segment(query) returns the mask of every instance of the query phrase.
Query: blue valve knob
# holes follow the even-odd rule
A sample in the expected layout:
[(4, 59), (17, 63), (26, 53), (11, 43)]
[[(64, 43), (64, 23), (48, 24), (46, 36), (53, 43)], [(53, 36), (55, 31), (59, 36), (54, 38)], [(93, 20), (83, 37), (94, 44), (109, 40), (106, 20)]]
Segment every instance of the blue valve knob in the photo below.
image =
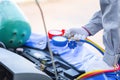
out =
[(68, 42), (68, 47), (71, 49), (73, 49), (78, 46), (77, 45), (76, 41), (71, 40), (71, 41)]

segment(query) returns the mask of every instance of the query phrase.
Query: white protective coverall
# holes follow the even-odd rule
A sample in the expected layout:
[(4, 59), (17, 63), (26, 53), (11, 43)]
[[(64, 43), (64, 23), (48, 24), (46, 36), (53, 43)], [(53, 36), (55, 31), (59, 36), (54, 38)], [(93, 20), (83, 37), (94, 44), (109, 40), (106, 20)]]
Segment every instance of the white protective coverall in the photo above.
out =
[(100, 4), (101, 10), (95, 13), (91, 20), (90, 21), (86, 26), (85, 24), (85, 28), (92, 34), (90, 35), (93, 35), (102, 29), (104, 30), (103, 36), (103, 40), (105, 47), (105, 51), (104, 58), (103, 58), (105, 62), (111, 66), (115, 65), (117, 64), (120, 57), (120, 0), (100, 0)]

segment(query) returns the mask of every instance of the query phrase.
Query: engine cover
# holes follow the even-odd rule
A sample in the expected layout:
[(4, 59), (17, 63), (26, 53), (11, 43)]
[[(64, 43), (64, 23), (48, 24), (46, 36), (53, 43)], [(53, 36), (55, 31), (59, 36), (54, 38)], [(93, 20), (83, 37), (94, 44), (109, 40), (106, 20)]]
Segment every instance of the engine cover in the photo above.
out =
[(10, 77), (6, 77), (11, 79), (6, 79), (9, 80), (52, 80), (48, 75), (41, 71), (36, 68), (36, 65), (31, 62), (23, 57), (15, 53), (2, 48), (0, 48), (0, 67), (2, 67), (8, 75), (8, 76), (12, 76)]

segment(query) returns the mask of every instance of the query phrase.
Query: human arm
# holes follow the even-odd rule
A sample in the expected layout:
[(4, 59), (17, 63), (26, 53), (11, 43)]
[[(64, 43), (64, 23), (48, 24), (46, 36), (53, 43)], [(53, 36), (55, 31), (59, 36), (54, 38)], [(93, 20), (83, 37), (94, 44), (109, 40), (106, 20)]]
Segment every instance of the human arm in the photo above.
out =
[(75, 40), (84, 39), (88, 36), (94, 35), (95, 34), (102, 29), (103, 29), (102, 24), (102, 17), (101, 19), (102, 16), (101, 11), (99, 11), (95, 13), (88, 23), (89, 24), (87, 24), (82, 27), (74, 28), (70, 28), (70, 29), (66, 31), (65, 36), (68, 36), (66, 37), (70, 38), (74, 36), (74, 38)]
[(101, 11), (97, 11), (90, 20), (84, 27), (87, 31), (88, 30), (91, 35), (94, 35), (95, 34), (102, 29), (103, 29), (102, 22), (102, 15)]
[(118, 61), (120, 57), (120, 7), (119, 9), (120, 5), (120, 0), (100, 0), (102, 15), (103, 15), (102, 19), (104, 32), (103, 39), (103, 40), (105, 47), (104, 61), (108, 64), (112, 66), (116, 65), (117, 63), (118, 65)]

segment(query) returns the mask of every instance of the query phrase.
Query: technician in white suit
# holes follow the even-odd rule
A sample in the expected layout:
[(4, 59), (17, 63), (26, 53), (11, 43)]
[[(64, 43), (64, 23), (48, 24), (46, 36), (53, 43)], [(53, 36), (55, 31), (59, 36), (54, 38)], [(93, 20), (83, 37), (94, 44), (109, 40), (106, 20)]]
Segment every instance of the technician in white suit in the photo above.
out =
[(105, 47), (105, 52), (103, 60), (104, 61), (110, 66), (114, 66), (114, 65), (118, 64), (118, 60), (120, 59), (120, 0), (100, 0), (100, 4), (101, 10), (95, 13), (91, 20), (90, 20), (88, 24), (87, 23), (84, 27), (76, 28), (72, 28), (66, 31), (65, 35), (66, 37), (71, 38), (73, 35), (75, 40), (84, 39), (88, 36), (92, 36), (98, 32), (99, 31), (103, 29), (104, 31), (103, 36), (103, 40)]

